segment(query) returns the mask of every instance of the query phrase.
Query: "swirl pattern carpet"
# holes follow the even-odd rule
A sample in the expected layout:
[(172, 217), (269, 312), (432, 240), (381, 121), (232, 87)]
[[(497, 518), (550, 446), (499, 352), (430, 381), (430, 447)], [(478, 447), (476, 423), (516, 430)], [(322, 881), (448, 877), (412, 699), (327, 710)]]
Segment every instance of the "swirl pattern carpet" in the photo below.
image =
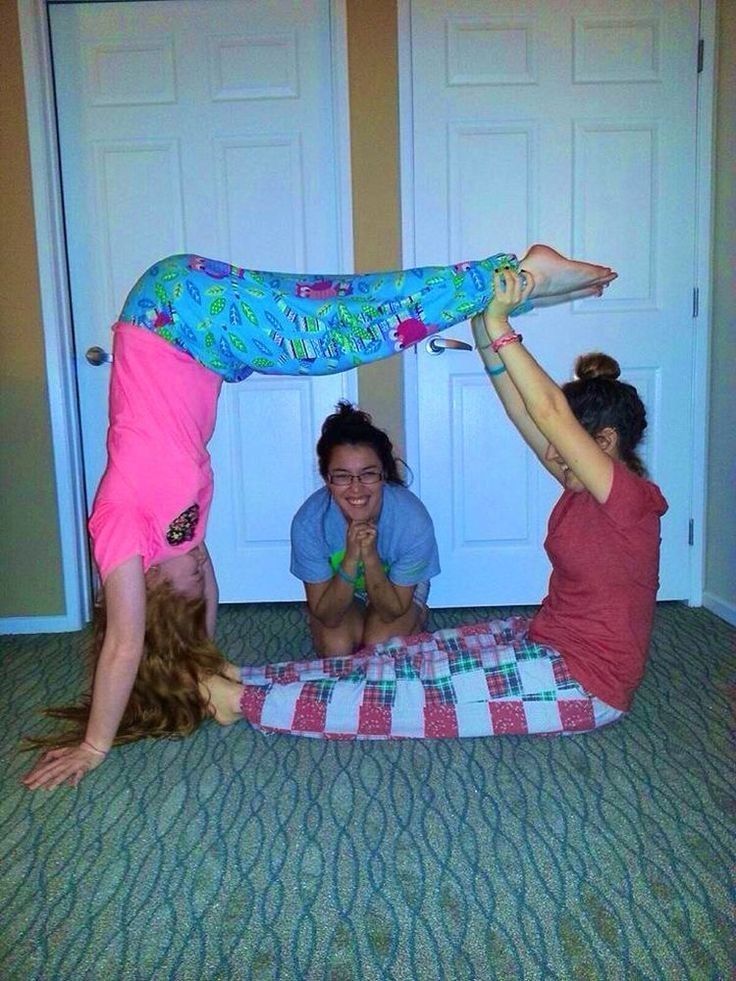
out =
[[(348, 743), (259, 735), (244, 724), (222, 729), (211, 722), (187, 741), (142, 742), (119, 749), (75, 790), (30, 794), (18, 782), (32, 757), (18, 752), (20, 736), (52, 724), (38, 721), (38, 707), (72, 701), (84, 684), (83, 652), (90, 633), (0, 638), (3, 776), (0, 800), (0, 978), (8, 981), (226, 981), (230, 979), (328, 979), (334, 981), (393, 979), (725, 979), (733, 969), (734, 769), (729, 733), (735, 630), (705, 610), (658, 604), (648, 675), (627, 720), (597, 733), (563, 738), (519, 737), (422, 742)], [(233, 661), (247, 663), (304, 655), (310, 650), (302, 605), (224, 606), (217, 638)], [(504, 609), (432, 611), (433, 629), (508, 614)]]

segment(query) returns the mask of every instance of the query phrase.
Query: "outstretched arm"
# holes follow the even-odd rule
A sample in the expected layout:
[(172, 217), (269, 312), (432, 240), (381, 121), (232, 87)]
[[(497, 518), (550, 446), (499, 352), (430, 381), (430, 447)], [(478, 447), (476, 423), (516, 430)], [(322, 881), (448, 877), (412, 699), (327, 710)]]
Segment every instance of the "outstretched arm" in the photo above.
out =
[[(540, 461), (557, 479), (561, 479), (557, 469), (550, 466), (545, 458), (548, 441), (538, 428), (529, 414), (522, 398), (498, 354), (493, 351), (490, 338), (485, 326), (483, 316), (477, 315), (471, 319), (471, 324), (476, 346), (489, 378), (509, 418)], [(509, 332), (511, 328), (506, 315), (496, 314), (499, 330)]]
[(28, 789), (53, 789), (64, 783), (75, 787), (86, 772), (102, 763), (112, 744), (134, 683), (143, 650), (145, 630), (145, 584), (141, 557), (137, 556), (127, 560), (111, 572), (104, 584), (106, 608), (106, 631), (94, 678), (91, 709), (84, 740), (76, 745), (52, 749), (44, 753), (23, 780)]
[[(510, 417), (543, 464), (564, 484), (564, 466), (568, 467), (597, 500), (603, 502), (608, 498), (613, 478), (613, 461), (575, 418), (560, 387), (549, 377), (521, 343), (513, 342), (502, 345), (489, 369), (503, 365), (506, 371), (490, 377)], [(478, 345), (485, 362), (487, 352), (494, 353), (486, 345), (514, 333), (508, 322), (508, 314), (526, 298), (530, 286), (522, 287), (522, 279), (514, 272), (508, 269), (494, 275), (494, 297), (482, 317), (485, 340)], [(565, 464), (558, 463), (550, 451), (550, 443)]]

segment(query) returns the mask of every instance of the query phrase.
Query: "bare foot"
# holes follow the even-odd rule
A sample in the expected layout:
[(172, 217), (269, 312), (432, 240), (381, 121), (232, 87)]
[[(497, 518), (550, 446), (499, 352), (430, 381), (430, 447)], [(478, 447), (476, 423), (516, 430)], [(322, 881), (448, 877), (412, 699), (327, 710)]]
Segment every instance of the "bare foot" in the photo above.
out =
[(568, 259), (549, 246), (537, 244), (531, 247), (519, 263), (521, 269), (532, 274), (534, 282), (531, 299), (575, 293), (594, 286), (605, 285), (617, 278), (617, 274), (608, 267)]
[(199, 692), (208, 704), (209, 713), (220, 725), (231, 725), (242, 717), (240, 711), (240, 701), (243, 690), (242, 685), (220, 675), (211, 675), (199, 682)]
[(535, 297), (532, 301), (532, 306), (536, 309), (556, 305), (590, 297), (600, 297), (609, 284), (604, 283), (560, 295), (556, 295)]

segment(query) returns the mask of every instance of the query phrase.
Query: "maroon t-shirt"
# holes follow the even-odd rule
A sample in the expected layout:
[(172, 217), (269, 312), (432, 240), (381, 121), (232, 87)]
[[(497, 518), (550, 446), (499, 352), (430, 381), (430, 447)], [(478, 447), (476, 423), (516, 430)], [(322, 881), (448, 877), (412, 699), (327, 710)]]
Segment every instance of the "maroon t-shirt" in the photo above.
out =
[(608, 499), (601, 505), (588, 491), (562, 493), (550, 516), (545, 547), (553, 567), (546, 599), (530, 625), (530, 639), (553, 648), (562, 654), (571, 674), (586, 690), (620, 711), (629, 711), (634, 693), (643, 677), (650, 638), (658, 580), (660, 533), (660, 517), (667, 511), (667, 502), (656, 485), (632, 473), (625, 465), (614, 460), (614, 478)]

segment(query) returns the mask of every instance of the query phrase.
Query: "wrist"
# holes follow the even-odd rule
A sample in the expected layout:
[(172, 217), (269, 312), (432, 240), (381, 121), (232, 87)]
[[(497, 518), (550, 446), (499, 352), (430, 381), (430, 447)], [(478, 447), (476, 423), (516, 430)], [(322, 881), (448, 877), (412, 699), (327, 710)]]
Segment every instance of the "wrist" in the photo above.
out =
[(82, 741), (81, 745), (90, 751), (95, 755), (103, 759), (107, 756), (109, 750), (104, 750), (95, 745), (86, 738)]
[(490, 342), (505, 334), (514, 332), (506, 315), (494, 315), (486, 312), (483, 316), (483, 321), (487, 337)]
[(512, 329), (491, 340), (491, 350), (497, 355), (500, 353), (501, 349), (511, 344), (523, 342), (523, 336)]
[(350, 575), (345, 569), (342, 563), (337, 566), (335, 571), (337, 576), (343, 581), (352, 586), (354, 586), (357, 580), (357, 575)]

